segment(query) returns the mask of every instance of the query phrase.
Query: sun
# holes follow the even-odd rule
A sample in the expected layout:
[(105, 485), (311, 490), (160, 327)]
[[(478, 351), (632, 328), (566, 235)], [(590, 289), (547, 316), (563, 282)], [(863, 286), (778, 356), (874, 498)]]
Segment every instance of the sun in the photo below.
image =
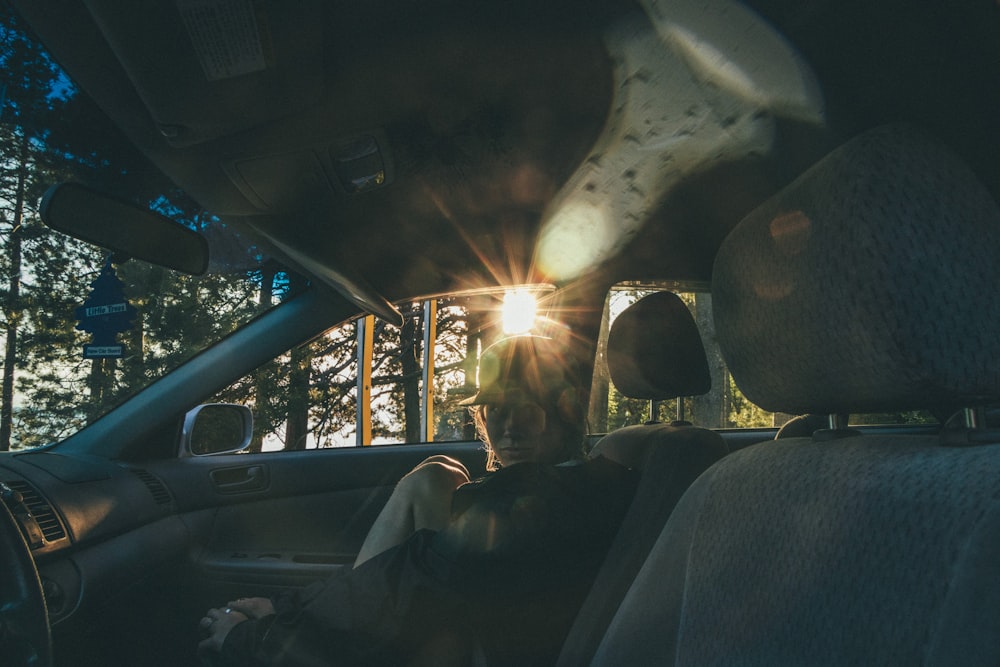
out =
[(508, 335), (518, 335), (530, 332), (534, 326), (537, 314), (537, 302), (535, 297), (530, 291), (523, 289), (512, 289), (505, 292), (502, 308), (502, 324), (504, 333)]

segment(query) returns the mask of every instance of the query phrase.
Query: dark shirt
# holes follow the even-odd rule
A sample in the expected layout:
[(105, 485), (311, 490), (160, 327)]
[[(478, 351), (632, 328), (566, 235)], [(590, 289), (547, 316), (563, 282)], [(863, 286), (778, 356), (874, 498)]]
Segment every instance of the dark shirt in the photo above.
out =
[(601, 457), (584, 463), (553, 466), (529, 463), (516, 464), (459, 487), (454, 494), (451, 522), (441, 531), (420, 530), (403, 543), (353, 569), (343, 568), (326, 580), (276, 600), (277, 615), (236, 625), (223, 645), (223, 659), (235, 665), (400, 665), (427, 658), (428, 664), (464, 664), (474, 650), (481, 652), (488, 665), (553, 665), (562, 643), (629, 506), (637, 480), (637, 474)]

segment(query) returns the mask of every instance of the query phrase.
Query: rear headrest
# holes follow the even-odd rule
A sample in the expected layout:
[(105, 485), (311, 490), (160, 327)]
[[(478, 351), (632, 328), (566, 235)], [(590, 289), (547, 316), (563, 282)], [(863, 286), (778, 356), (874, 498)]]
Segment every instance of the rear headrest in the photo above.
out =
[(737, 385), (751, 401), (768, 410), (795, 413), (858, 413), (983, 404), (1000, 399), (1000, 210), (969, 168), (939, 142), (910, 126), (884, 126), (867, 132), (833, 152), (742, 221), (724, 241), (717, 256), (713, 276), (713, 302), (718, 340)]
[(696, 323), (687, 307), (678, 296), (670, 292), (657, 292), (640, 299), (617, 316), (609, 332), (607, 358), (611, 379), (622, 394), (631, 398), (654, 400), (665, 400), (682, 396), (694, 396), (704, 394), (710, 389), (711, 381), (705, 352)]

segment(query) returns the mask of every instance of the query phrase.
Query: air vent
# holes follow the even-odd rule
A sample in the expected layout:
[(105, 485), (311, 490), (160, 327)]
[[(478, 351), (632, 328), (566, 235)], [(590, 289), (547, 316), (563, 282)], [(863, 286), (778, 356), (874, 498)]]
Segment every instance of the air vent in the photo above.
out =
[(131, 468), (130, 470), (144, 483), (149, 490), (155, 502), (161, 505), (169, 505), (172, 501), (172, 497), (169, 491), (166, 487), (157, 477), (145, 470), (141, 469)]
[(41, 530), (46, 542), (54, 542), (66, 537), (66, 533), (60, 521), (51, 507), (35, 488), (25, 481), (17, 480), (7, 480), (7, 485), (12, 489), (20, 493), (24, 504), (28, 508)]

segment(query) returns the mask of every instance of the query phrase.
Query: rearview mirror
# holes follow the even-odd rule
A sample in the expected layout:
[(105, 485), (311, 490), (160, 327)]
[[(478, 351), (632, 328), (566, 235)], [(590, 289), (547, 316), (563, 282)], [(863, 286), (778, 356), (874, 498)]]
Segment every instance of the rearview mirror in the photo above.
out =
[(129, 258), (134, 258), (189, 274), (199, 275), (205, 273), (209, 260), (209, 247), (206, 239), (195, 231), (158, 213), (75, 183), (63, 183), (51, 187), (42, 200), (40, 213), (43, 221), (47, 226), (83, 241), (97, 245)]
[(185, 416), (182, 432), (182, 453), (199, 456), (238, 452), (248, 447), (252, 439), (253, 425), (252, 413), (247, 407), (235, 404), (213, 403), (200, 405), (188, 412)]

